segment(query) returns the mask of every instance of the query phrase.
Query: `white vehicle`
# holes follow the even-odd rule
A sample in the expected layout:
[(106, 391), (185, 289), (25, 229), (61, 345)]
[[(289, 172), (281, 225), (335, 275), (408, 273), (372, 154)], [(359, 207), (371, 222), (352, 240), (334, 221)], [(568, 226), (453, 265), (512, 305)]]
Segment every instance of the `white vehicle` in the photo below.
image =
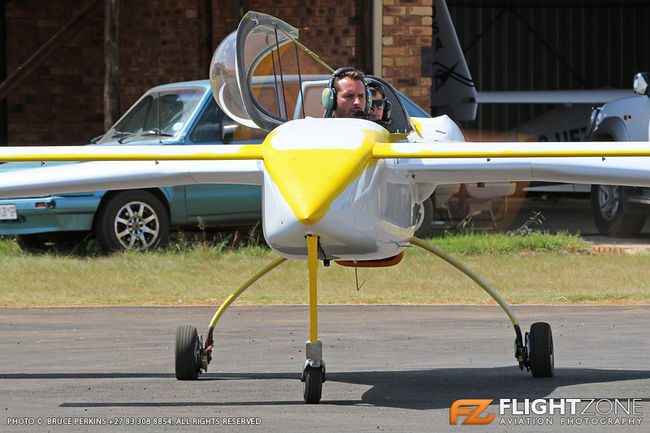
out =
[[(533, 140), (541, 142), (554, 141), (649, 141), (650, 103), (647, 73), (640, 73), (635, 76), (633, 88), (635, 95), (629, 90), (613, 89), (541, 91), (478, 92), (478, 102), (492, 104), (557, 104), (557, 107), (520, 125), (513, 132), (516, 140), (525, 141)], [(566, 194), (590, 197), (594, 222), (600, 233), (610, 236), (627, 237), (638, 235), (644, 226), (650, 203), (650, 189), (609, 185), (563, 184), (540, 182), (534, 182), (523, 186), (522, 191), (550, 196)], [(593, 109), (596, 103), (601, 107)]]
[[(588, 128), (585, 134), (586, 141), (649, 141), (650, 117), (650, 75), (646, 73), (639, 73), (634, 77), (633, 90), (637, 95), (612, 101), (600, 107), (593, 110)], [(630, 187), (611, 185), (591, 185), (591, 202), (595, 224), (601, 233), (612, 236), (633, 236), (639, 234), (643, 227), (650, 208), (650, 189), (646, 188)]]

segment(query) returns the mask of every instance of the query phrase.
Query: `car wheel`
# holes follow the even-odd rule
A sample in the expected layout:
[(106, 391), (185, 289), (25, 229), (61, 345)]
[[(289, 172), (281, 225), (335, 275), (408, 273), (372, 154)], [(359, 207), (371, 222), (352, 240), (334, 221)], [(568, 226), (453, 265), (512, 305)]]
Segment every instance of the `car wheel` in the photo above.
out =
[(95, 226), (95, 235), (101, 249), (106, 252), (130, 249), (141, 251), (150, 250), (160, 245), (166, 244), (169, 234), (169, 217), (166, 208), (156, 196), (147, 191), (136, 190), (120, 192), (112, 196), (100, 209)]
[(415, 227), (414, 236), (418, 238), (422, 238), (426, 236), (431, 229), (433, 218), (434, 211), (433, 208), (433, 203), (431, 197), (429, 197), (423, 203), (418, 206), (416, 223)]
[(34, 253), (41, 253), (45, 252), (48, 248), (49, 240), (41, 234), (27, 234), (23, 235), (16, 235), (15, 238), (17, 243), (22, 250), (27, 252)]
[(591, 206), (595, 224), (599, 232), (604, 235), (618, 237), (629, 237), (637, 235), (641, 232), (646, 218), (646, 214), (638, 209), (635, 209), (635, 204), (629, 202), (630, 192), (635, 190), (633, 188), (610, 185), (592, 185), (591, 194)]
[(32, 253), (43, 253), (47, 252), (68, 253), (75, 251), (81, 242), (85, 241), (88, 232), (62, 232), (42, 233), (18, 235), (15, 236), (17, 243), (22, 250)]

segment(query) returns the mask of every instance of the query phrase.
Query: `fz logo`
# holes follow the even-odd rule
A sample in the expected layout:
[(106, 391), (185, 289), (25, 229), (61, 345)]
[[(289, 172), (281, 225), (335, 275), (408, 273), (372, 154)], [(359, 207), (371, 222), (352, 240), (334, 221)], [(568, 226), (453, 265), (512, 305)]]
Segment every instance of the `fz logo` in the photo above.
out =
[(457, 419), (459, 415), (467, 416), (461, 424), (468, 425), (478, 425), (489, 424), (494, 420), (495, 416), (494, 414), (489, 414), (483, 417), (480, 416), (493, 400), (491, 399), (460, 399), (453, 402), (450, 408), (450, 425), (457, 425)]

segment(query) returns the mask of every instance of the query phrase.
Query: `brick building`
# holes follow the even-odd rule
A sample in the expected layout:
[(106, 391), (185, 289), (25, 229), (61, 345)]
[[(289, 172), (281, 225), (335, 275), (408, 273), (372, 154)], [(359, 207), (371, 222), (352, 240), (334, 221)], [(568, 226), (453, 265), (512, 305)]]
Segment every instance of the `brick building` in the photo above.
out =
[[(354, 65), (367, 72), (383, 76), (424, 107), (428, 109), (431, 78), (421, 76), (421, 47), (431, 43), (431, 0), (131, 0), (120, 2), (119, 22), (120, 106), (123, 113), (147, 88), (163, 83), (206, 78), (212, 52), (222, 38), (235, 29), (241, 15), (248, 10), (255, 10), (280, 17), (300, 30), (300, 40), (332, 66)], [(101, 0), (97, 0), (89, 20), (62, 44), (7, 96), (8, 145), (85, 144), (91, 138), (103, 132), (104, 43), (104, 9)], [(6, 0), (5, 5), (6, 75), (10, 75), (58, 31), (89, 5), (94, 5), (93, 0)]]

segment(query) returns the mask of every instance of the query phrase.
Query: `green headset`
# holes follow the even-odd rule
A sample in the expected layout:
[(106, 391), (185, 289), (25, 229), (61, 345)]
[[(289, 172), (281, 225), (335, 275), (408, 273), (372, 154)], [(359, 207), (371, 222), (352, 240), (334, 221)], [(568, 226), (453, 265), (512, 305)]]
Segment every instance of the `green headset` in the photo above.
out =
[[(325, 117), (330, 117), (332, 111), (336, 109), (337, 101), (336, 89), (333, 82), (343, 74), (350, 71), (358, 71), (352, 67), (343, 67), (336, 70), (332, 75), (326, 87), (323, 89), (321, 97), (321, 104), (326, 109), (326, 113)], [(369, 110), (372, 103), (372, 97), (365, 80), (362, 80), (366, 95), (366, 103), (364, 111), (366, 114)]]

